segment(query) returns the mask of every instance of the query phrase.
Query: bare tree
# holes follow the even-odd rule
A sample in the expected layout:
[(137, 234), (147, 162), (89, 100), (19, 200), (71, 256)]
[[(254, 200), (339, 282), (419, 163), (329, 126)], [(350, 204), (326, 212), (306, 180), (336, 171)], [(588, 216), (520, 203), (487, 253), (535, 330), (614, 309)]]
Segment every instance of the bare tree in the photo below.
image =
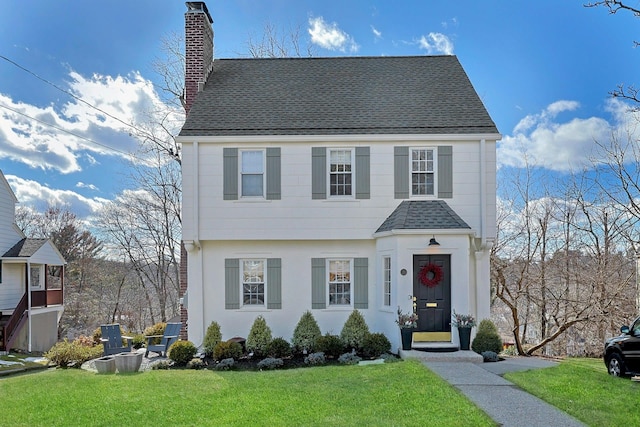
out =
[[(640, 7), (630, 5), (628, 1), (612, 0), (601, 0), (587, 3), (583, 6), (591, 8), (600, 7), (607, 8), (610, 14), (614, 15), (621, 11), (624, 12), (631, 13), (636, 17), (640, 17)], [(616, 89), (610, 92), (611, 96), (631, 101), (637, 104), (640, 103), (640, 90), (633, 85), (626, 86), (623, 84), (619, 84)], [(640, 42), (637, 41), (633, 41), (635, 47), (640, 46)]]

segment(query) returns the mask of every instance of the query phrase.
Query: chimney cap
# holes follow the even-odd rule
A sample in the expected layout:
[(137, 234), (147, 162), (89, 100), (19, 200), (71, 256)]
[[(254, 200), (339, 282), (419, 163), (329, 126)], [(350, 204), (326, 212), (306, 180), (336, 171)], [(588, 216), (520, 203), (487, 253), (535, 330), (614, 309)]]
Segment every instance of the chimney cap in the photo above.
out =
[(205, 2), (184, 2), (188, 9), (188, 12), (195, 11), (202, 11), (207, 15), (208, 19), (211, 24), (213, 23), (213, 20), (209, 12)]

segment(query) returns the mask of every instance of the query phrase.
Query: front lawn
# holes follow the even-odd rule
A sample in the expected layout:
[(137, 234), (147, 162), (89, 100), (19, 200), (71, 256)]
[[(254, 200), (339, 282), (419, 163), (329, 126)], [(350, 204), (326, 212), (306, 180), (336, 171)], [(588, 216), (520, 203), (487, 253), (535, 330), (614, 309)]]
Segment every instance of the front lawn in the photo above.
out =
[(14, 353), (8, 353), (10, 354), (0, 356), (0, 375), (4, 372), (12, 372), (16, 370), (21, 370), (38, 369), (47, 365), (48, 361), (33, 361), (42, 358), (35, 357), (31, 357), (31, 355)]
[(617, 378), (609, 376), (602, 359), (567, 359), (554, 368), (532, 370), (524, 372), (517, 372), (506, 374), (505, 378), (513, 382), (526, 391), (537, 396), (591, 426), (640, 426), (640, 383), (633, 382), (628, 378)]
[(363, 366), (332, 366), (261, 372), (224, 372), (185, 370), (160, 370), (128, 375), (101, 375), (79, 370), (50, 370), (45, 372), (0, 380), (0, 415), (14, 426), (137, 425), (174, 426), (178, 425), (335, 426), (419, 426), (430, 425), (463, 426), (494, 426), (492, 420), (449, 385), (416, 361), (404, 361), (390, 364)]

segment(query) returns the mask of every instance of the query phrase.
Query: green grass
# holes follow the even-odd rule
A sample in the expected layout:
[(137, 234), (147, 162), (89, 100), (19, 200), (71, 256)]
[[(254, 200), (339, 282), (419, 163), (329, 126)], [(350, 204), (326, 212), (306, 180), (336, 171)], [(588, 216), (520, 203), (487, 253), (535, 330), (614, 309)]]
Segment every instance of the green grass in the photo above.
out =
[(626, 378), (615, 378), (608, 375), (602, 359), (567, 359), (554, 368), (533, 370), (506, 374), (505, 378), (513, 382), (526, 391), (537, 396), (591, 426), (640, 426), (640, 411), (637, 406), (640, 399), (640, 383), (633, 382)]
[(161, 370), (129, 375), (101, 375), (79, 370), (54, 370), (0, 380), (0, 415), (14, 426), (110, 426), (117, 425), (192, 426), (225, 425), (284, 426), (426, 426), (494, 426), (492, 420), (449, 385), (416, 361), (405, 361), (397, 363), (367, 366), (333, 366), (261, 372), (224, 372), (181, 370)]

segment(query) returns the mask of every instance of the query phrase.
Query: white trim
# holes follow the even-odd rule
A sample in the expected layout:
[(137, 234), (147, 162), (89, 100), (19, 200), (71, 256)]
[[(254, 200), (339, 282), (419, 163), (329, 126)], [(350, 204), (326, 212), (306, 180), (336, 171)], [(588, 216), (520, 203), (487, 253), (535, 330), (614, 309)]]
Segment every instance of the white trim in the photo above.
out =
[(466, 235), (475, 236), (477, 235), (477, 231), (473, 229), (395, 229), (388, 231), (373, 233), (372, 237), (375, 239), (385, 237), (396, 235), (428, 235), (430, 236), (434, 234), (439, 235)]
[(332, 135), (268, 135), (236, 136), (177, 136), (176, 141), (181, 144), (190, 144), (196, 139), (202, 143), (228, 144), (249, 143), (284, 143), (333, 142), (341, 143), (350, 142), (401, 142), (424, 141), (478, 141), (482, 139), (498, 141), (502, 139), (502, 135), (498, 133), (492, 133), (490, 134), (376, 134)]

